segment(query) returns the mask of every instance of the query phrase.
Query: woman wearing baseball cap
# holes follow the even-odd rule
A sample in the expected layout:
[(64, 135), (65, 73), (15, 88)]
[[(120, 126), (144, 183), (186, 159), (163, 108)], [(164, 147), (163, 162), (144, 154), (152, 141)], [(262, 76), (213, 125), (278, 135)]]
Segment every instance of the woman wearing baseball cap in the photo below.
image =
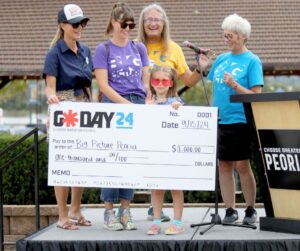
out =
[[(66, 4), (58, 13), (57, 19), (58, 25), (58, 31), (51, 43), (50, 48), (46, 56), (44, 68), (43, 72), (43, 76), (46, 80), (46, 91), (47, 101), (49, 105), (65, 101), (82, 102), (89, 102), (91, 97), (90, 88), (92, 80), (92, 73), (93, 69), (91, 53), (90, 49), (85, 45), (79, 42), (81, 35), (89, 20), (90, 19), (84, 16), (82, 10), (78, 5), (72, 4)], [(91, 226), (91, 222), (85, 219), (80, 210), (80, 206), (83, 190), (81, 187), (71, 187), (71, 202), (70, 209), (67, 208), (68, 191), (69, 187), (58, 186), (54, 187), (59, 213), (59, 217), (57, 227), (68, 230), (77, 230), (81, 226)]]

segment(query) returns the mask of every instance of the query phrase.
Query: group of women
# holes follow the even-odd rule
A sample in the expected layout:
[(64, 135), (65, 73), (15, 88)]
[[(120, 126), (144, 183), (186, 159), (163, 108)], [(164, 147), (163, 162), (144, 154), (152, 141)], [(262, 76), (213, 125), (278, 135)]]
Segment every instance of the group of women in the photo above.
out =
[[(159, 4), (151, 4), (145, 7), (140, 14), (137, 39), (132, 42), (129, 38), (130, 32), (136, 25), (133, 11), (126, 3), (115, 3), (112, 8), (105, 33), (110, 38), (97, 46), (93, 58), (90, 49), (79, 41), (82, 33), (88, 24), (89, 18), (84, 16), (82, 10), (78, 5), (70, 4), (65, 5), (58, 13), (58, 30), (45, 60), (45, 64), (43, 73), (46, 80), (46, 91), (47, 101), (49, 105), (64, 101), (85, 102), (91, 102), (91, 94), (90, 89), (93, 71), (102, 94), (101, 102), (110, 103), (127, 103), (144, 104), (147, 96), (150, 92), (149, 76), (152, 68), (156, 65), (164, 65), (175, 70), (176, 74), (183, 84), (190, 87), (196, 84), (200, 76), (198, 67), (191, 71), (187, 64), (181, 48), (170, 38), (169, 22), (165, 11)], [(238, 171), (247, 207), (243, 221), (246, 225), (256, 222), (256, 212), (254, 208), (256, 195), (256, 185), (249, 161), (251, 140), (249, 130), (242, 104), (237, 104), (230, 103), (229, 98), (232, 94), (256, 93), (261, 92), (263, 81), (262, 66), (258, 57), (246, 48), (246, 44), (251, 32), (251, 27), (248, 21), (235, 13), (225, 18), (222, 25), (224, 40), (230, 51), (220, 54), (214, 61), (212, 56), (200, 55), (199, 63), (202, 71), (209, 70), (208, 78), (213, 84), (213, 105), (219, 108), (220, 119), (219, 124), (218, 153), (221, 193), (226, 206), (226, 213), (223, 223), (233, 223), (239, 218), (235, 207), (235, 198), (234, 169)], [(104, 227), (110, 230), (133, 230), (137, 228), (130, 213), (130, 202), (134, 196), (133, 189), (102, 188), (100, 197), (105, 206), (104, 221)], [(81, 226), (89, 226), (93, 224), (82, 215), (80, 205), (83, 189), (76, 187), (71, 188), (71, 207), (67, 209), (68, 187), (54, 187), (59, 211), (58, 227), (70, 230), (76, 230)], [(151, 218), (155, 221), (160, 216), (160, 221), (170, 220), (159, 208), (155, 213), (149, 209)], [(181, 223), (182, 211), (179, 206), (172, 224)], [(152, 190), (152, 197), (163, 198), (164, 191), (158, 190)], [(182, 191), (174, 191), (177, 200), (183, 204), (184, 200)], [(113, 205), (116, 201), (121, 203), (117, 215), (113, 209)], [(170, 234), (176, 234), (182, 232), (183, 228), (178, 228)], [(162, 81), (157, 80), (155, 85), (163, 85)]]

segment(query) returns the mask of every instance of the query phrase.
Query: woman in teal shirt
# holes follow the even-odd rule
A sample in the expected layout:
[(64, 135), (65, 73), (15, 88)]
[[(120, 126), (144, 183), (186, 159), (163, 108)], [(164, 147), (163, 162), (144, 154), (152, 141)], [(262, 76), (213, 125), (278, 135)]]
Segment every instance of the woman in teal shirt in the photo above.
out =
[[(238, 213), (235, 209), (235, 188), (234, 169), (236, 169), (239, 175), (242, 189), (246, 204), (245, 216), (243, 220), (243, 224), (250, 224), (255, 223), (257, 216), (254, 206), (256, 197), (256, 182), (250, 164), (250, 160), (251, 132), (250, 127), (246, 120), (243, 105), (242, 103), (230, 103), (230, 96), (234, 94), (242, 94), (261, 93), (263, 84), (263, 74), (261, 61), (257, 56), (247, 49), (246, 44), (251, 32), (251, 24), (245, 19), (236, 14), (232, 14), (225, 18), (222, 24), (223, 34), (226, 43), (230, 51), (222, 54), (218, 56), (212, 66), (208, 75), (208, 80), (212, 81), (213, 85), (213, 106), (217, 106), (219, 110), (218, 141), (219, 179), (221, 192), (226, 208), (226, 214), (222, 222), (226, 224), (234, 223), (238, 218)], [(200, 62), (202, 67), (205, 68), (210, 64), (210, 59), (201, 54)]]

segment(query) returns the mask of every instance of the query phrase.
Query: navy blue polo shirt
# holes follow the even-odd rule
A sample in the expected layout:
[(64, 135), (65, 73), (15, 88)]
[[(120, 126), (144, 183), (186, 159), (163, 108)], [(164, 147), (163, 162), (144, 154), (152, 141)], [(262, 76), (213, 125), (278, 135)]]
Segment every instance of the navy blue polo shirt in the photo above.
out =
[(56, 77), (56, 91), (74, 89), (76, 96), (81, 94), (83, 87), (87, 87), (91, 85), (92, 80), (93, 62), (92, 64), (91, 50), (85, 45), (81, 43), (77, 42), (78, 50), (76, 54), (68, 47), (63, 38), (62, 38), (49, 50), (46, 56), (44, 68), (43, 73), (43, 77), (46, 78), (46, 75), (50, 75)]

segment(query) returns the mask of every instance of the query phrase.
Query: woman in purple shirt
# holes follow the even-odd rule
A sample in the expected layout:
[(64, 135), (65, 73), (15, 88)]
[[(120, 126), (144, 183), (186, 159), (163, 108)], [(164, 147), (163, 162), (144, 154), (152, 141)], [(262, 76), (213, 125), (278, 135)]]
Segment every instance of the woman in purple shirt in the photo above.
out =
[[(148, 89), (149, 75), (148, 67), (149, 63), (146, 49), (143, 44), (129, 40), (129, 32), (135, 27), (133, 10), (127, 4), (123, 3), (118, 3), (113, 6), (105, 33), (107, 36), (111, 35), (111, 38), (107, 41), (98, 45), (95, 50), (94, 63), (95, 74), (99, 88), (102, 93), (102, 103), (129, 103), (144, 104), (146, 96), (146, 89)], [(126, 229), (127, 230), (134, 230), (136, 227), (132, 220), (129, 207), (134, 193), (133, 189), (109, 188), (101, 188), (101, 200), (105, 203), (104, 224), (104, 228), (115, 231)], [(113, 208), (113, 203), (119, 201), (122, 204), (116, 217)]]

